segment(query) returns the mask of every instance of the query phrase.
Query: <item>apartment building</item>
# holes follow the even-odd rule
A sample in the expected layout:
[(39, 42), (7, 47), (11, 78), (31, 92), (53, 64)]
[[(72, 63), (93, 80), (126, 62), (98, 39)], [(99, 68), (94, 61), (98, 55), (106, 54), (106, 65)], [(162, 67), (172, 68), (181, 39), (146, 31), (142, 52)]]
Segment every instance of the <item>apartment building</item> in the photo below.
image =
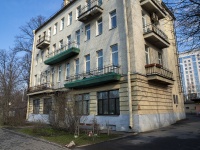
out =
[(200, 50), (191, 50), (189, 51), (185, 51), (180, 53), (179, 56), (180, 67), (181, 71), (181, 75), (183, 87), (184, 93), (186, 100), (190, 100), (192, 98), (200, 97), (200, 80), (199, 82), (200, 76)]
[(174, 28), (174, 16), (162, 1), (154, 0), (133, 0), (129, 1), (125, 0), (64, 0), (64, 7), (60, 10), (35, 31), (33, 47), (32, 59), (27, 117), (28, 121), (36, 121), (41, 120), (49, 123), (49, 118), (54, 110), (55, 96), (58, 92), (66, 92), (70, 95), (74, 96), (82, 111), (83, 118), (80, 122), (90, 124), (94, 116), (102, 129), (109, 125), (112, 130), (142, 132), (158, 128), (169, 125), (181, 119), (185, 118), (182, 89), (179, 75), (178, 60)]

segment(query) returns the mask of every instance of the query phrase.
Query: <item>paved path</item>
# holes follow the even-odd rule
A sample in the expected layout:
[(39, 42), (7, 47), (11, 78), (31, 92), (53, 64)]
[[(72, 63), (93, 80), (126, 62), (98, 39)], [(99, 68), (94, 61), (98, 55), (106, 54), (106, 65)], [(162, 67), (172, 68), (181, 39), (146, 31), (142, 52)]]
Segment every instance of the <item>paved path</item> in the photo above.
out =
[(62, 147), (55, 144), (50, 143), (44, 140), (42, 140), (28, 136), (20, 134), (15, 134), (17, 133), (8, 130), (2, 129), (0, 129), (0, 150), (67, 150), (66, 148), (62, 148)]
[(199, 117), (195, 116), (188, 116), (188, 119), (186, 120), (181, 121), (175, 124), (168, 127), (157, 130), (150, 132), (142, 133), (135, 136), (128, 136), (128, 137), (112, 141), (97, 144), (80, 148), (76, 148), (76, 150), (200, 150), (200, 115)]

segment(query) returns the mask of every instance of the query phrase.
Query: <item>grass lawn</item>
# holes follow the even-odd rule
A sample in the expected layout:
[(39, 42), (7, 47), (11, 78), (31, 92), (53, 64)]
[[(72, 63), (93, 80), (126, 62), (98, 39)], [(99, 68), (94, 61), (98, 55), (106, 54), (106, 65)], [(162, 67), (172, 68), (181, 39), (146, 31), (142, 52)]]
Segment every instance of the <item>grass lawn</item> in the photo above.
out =
[(107, 134), (101, 134), (97, 136), (96, 135), (93, 142), (93, 138), (88, 136), (89, 135), (83, 134), (79, 134), (81, 135), (77, 138), (74, 138), (74, 135), (72, 134), (67, 133), (66, 131), (53, 129), (51, 127), (47, 127), (39, 129), (39, 131), (35, 131), (34, 128), (30, 128), (30, 127), (28, 128), (23, 128), (16, 130), (18, 131), (32, 136), (41, 138), (55, 143), (59, 144), (63, 146), (67, 144), (72, 141), (74, 141), (77, 147), (78, 146), (83, 145), (92, 144), (104, 141), (115, 138), (120, 136), (121, 135), (112, 134), (108, 136)]

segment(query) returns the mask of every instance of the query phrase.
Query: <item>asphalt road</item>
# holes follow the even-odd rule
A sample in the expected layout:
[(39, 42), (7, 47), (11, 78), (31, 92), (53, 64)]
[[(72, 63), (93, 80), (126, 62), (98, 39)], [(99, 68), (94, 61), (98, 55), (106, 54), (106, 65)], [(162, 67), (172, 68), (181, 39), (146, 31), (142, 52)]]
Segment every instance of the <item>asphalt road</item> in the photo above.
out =
[(181, 121), (173, 125), (157, 130), (136, 135), (132, 135), (124, 138), (112, 141), (97, 144), (80, 148), (76, 148), (75, 150), (200, 150), (200, 117), (189, 115), (186, 120)]

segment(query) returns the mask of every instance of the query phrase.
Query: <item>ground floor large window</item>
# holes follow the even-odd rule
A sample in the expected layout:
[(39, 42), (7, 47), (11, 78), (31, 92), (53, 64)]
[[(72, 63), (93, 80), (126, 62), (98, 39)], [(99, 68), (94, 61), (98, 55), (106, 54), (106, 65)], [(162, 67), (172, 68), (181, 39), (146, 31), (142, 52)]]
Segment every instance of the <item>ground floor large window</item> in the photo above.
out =
[(120, 114), (119, 101), (119, 90), (114, 90), (110, 91), (106, 91), (100, 92), (97, 93), (98, 103), (98, 115), (118, 115)]
[(52, 109), (52, 99), (50, 98), (46, 99), (48, 98), (44, 99), (43, 113), (44, 114), (49, 114)]
[(76, 107), (78, 111), (79, 114), (82, 115), (89, 115), (89, 102), (90, 96), (87, 92), (87, 94), (84, 94), (76, 95)]
[(39, 114), (40, 102), (40, 100), (38, 99), (34, 100), (33, 101), (33, 114)]

